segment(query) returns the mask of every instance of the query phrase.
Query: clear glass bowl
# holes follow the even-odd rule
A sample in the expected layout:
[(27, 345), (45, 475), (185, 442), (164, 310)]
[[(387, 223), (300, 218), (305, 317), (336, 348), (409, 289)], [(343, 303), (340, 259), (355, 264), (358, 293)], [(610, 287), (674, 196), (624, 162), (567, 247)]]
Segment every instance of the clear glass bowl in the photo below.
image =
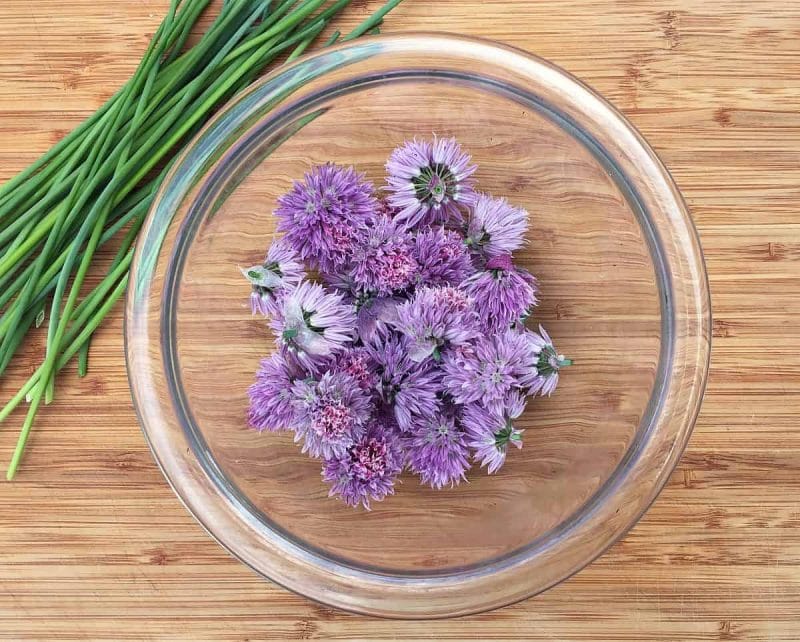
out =
[[(164, 183), (139, 241), (127, 303), (127, 358), (133, 396), (147, 440), (168, 481), (201, 524), (239, 559), (278, 584), (328, 605), (372, 615), (417, 618), (453, 616), (495, 608), (535, 594), (570, 576), (605, 550), (643, 514), (667, 480), (687, 442), (701, 402), (710, 351), (710, 303), (701, 249), (686, 207), (666, 169), (630, 124), (600, 97), (560, 69), (525, 53), (485, 41), (434, 34), (414, 34), (361, 40), (301, 60), (268, 76), (227, 106), (195, 139)], [(535, 399), (524, 418), (525, 444), (495, 476), (474, 470), (467, 484), (436, 492), (405, 476), (397, 493), (365, 513), (328, 498), (317, 463), (302, 455), (289, 434), (258, 434), (246, 428), (247, 391), (259, 361), (272, 348), (265, 323), (248, 312), (249, 288), (238, 267), (259, 262), (275, 231), (274, 200), (312, 165), (330, 160), (356, 166), (379, 184), (389, 151), (407, 138), (432, 135), (455, 136), (479, 163), (479, 188), (507, 197), (533, 214), (529, 245), (517, 258), (541, 280), (541, 304), (535, 314), (574, 362), (551, 399)]]

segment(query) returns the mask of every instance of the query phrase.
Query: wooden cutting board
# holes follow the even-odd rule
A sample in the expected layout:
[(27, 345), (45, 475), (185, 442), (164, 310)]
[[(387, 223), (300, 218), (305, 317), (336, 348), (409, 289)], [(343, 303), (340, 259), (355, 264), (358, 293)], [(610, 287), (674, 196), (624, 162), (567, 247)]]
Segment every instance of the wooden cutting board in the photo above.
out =
[[(139, 430), (128, 393), (122, 348), (122, 307), (118, 307), (93, 343), (89, 376), (80, 381), (72, 370), (63, 377), (56, 402), (40, 414), (23, 467), (14, 484), (0, 484), (0, 640), (283, 640), (292, 639), (387, 640), (800, 640), (800, 217), (800, 4), (795, 0), (493, 0), (408, 0), (388, 18), (385, 30), (448, 30), (497, 39), (532, 51), (559, 64), (604, 94), (642, 131), (672, 171), (693, 212), (706, 253), (714, 306), (714, 354), (706, 400), (689, 448), (666, 489), (640, 523), (597, 562), (546, 594), (489, 614), (439, 622), (391, 622), (343, 614), (318, 606), (256, 577), (213, 542), (181, 506), (152, 461)], [(100, 105), (130, 75), (168, 4), (167, 0), (1, 0), (0, 5), (0, 181), (9, 178)], [(0, 385), (5, 400), (37, 365), (42, 346), (33, 341)], [(18, 413), (0, 428), (0, 463), (9, 460), (21, 419)], [(343, 24), (348, 27), (380, 3), (355, 0)]]

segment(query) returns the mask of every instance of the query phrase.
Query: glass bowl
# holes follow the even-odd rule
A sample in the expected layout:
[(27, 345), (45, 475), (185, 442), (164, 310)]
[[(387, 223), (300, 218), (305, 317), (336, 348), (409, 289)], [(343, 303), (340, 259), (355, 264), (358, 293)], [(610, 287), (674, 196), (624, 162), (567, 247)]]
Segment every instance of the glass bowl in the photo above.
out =
[[(126, 350), (133, 397), (146, 438), (167, 479), (196, 519), (237, 558), (280, 585), (327, 605), (379, 616), (422, 618), (462, 615), (511, 603), (555, 585), (594, 559), (635, 523), (663, 487), (685, 447), (702, 399), (710, 349), (710, 304), (701, 249), (684, 201), (654, 152), (624, 118), (595, 93), (558, 68), (526, 53), (485, 41), (447, 35), (414, 34), (359, 40), (300, 60), (269, 75), (229, 104), (194, 140), (170, 172), (152, 208), (137, 249), (127, 301)], [(388, 152), (407, 138), (435, 135), (456, 137), (479, 165), (478, 186), (528, 209), (533, 214), (528, 246), (516, 258), (539, 277), (541, 303), (535, 314), (573, 362), (553, 397), (533, 401), (522, 419), (526, 442), (495, 476), (473, 469), (469, 482), (439, 492), (420, 485), (416, 477), (404, 476), (397, 493), (367, 512), (328, 498), (318, 464), (301, 453), (290, 434), (259, 434), (246, 428), (247, 392), (260, 359), (273, 348), (265, 322), (248, 311), (249, 288), (238, 267), (259, 262), (275, 233), (274, 200), (313, 165), (331, 160), (356, 167), (380, 184)]]

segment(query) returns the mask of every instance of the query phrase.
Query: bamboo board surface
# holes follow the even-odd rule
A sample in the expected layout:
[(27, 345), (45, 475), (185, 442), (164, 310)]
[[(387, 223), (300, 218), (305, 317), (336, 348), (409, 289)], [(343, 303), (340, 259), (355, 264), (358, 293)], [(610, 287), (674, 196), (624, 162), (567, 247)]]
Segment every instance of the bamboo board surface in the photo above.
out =
[[(706, 253), (714, 307), (714, 353), (706, 401), (687, 452), (666, 489), (640, 523), (597, 562), (546, 594), (490, 614), (437, 622), (392, 622), (342, 614), (311, 603), (257, 577), (213, 542), (182, 507), (155, 466), (138, 427), (129, 396), (122, 349), (121, 305), (93, 342), (89, 376), (80, 381), (72, 368), (64, 377), (55, 403), (41, 414), (16, 483), (0, 485), (0, 640), (491, 640), (800, 640), (800, 349), (800, 5), (794, 0), (653, 0), (441, 1), (408, 0), (387, 19), (386, 30), (446, 30), (490, 37), (528, 49), (564, 67), (605, 95), (641, 130), (671, 170), (694, 215)], [(20, 170), (103, 102), (133, 69), (167, 5), (167, 0), (23, 0), (0, 1), (0, 181)], [(41, 346), (32, 343), (0, 385), (4, 400), (37, 365)], [(0, 462), (10, 459), (20, 415), (0, 427)], [(347, 28), (379, 3), (355, 1), (343, 23)]]

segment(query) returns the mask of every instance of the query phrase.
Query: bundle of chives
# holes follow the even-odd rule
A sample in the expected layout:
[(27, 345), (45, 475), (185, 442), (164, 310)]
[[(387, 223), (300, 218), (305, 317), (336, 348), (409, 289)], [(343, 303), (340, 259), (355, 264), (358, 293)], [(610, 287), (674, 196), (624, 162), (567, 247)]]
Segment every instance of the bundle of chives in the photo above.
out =
[[(52, 401), (56, 374), (77, 354), (79, 373), (85, 375), (90, 338), (126, 288), (134, 241), (171, 159), (219, 106), (245, 87), (271, 63), (287, 51), (289, 61), (299, 56), (352, 0), (261, 0), (225, 0), (219, 14), (196, 44), (184, 52), (186, 39), (211, 0), (172, 0), (166, 16), (158, 28), (132, 78), (97, 111), (39, 159), (0, 187), (0, 373), (1, 377), (29, 332), (47, 321), (46, 353), (41, 365), (0, 412), (1, 422), (24, 400), (30, 403), (6, 477), (14, 477), (40, 404)], [(98, 247), (125, 232), (105, 277), (81, 299), (80, 292)], [(376, 30), (385, 15), (403, 0), (390, 0), (343, 39), (351, 39)], [(338, 40), (338, 31), (329, 43)]]

